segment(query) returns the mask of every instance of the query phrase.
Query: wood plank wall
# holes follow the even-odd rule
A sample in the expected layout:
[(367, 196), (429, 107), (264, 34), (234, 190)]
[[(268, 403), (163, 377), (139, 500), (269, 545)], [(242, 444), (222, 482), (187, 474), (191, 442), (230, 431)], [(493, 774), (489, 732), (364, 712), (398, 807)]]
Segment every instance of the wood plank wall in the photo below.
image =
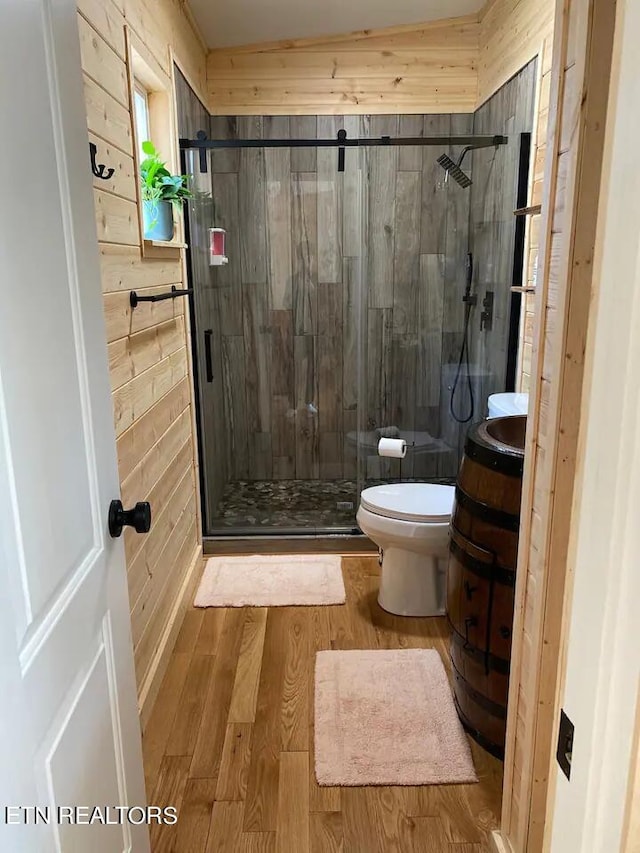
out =
[(133, 133), (128, 95), (125, 42), (125, 24), (132, 28), (165, 73), (171, 76), (170, 47), (176, 52), (196, 87), (205, 89), (205, 50), (177, 0), (79, 0), (78, 23), (84, 74), (89, 139), (97, 145), (99, 162), (116, 169), (111, 181), (94, 180), (95, 197), (118, 455), (122, 499), (127, 506), (139, 500), (150, 500), (154, 512), (151, 532), (143, 538), (127, 529), (125, 539), (136, 670), (141, 703), (153, 698), (154, 688), (162, 674), (163, 651), (171, 643), (171, 629), (178, 616), (184, 584), (200, 550), (191, 403), (191, 384), (184, 300), (140, 304), (133, 313), (129, 305), (129, 290), (153, 294), (184, 283), (182, 258), (159, 260), (142, 259), (133, 158)]
[(207, 64), (209, 107), (212, 114), (342, 114), (471, 112), (477, 104), (479, 28), (477, 15), (414, 26), (406, 26), (359, 32), (322, 39), (302, 39), (210, 51)]
[(507, 750), (513, 761), (506, 763), (502, 829), (514, 851), (542, 850), (551, 765), (555, 760), (554, 706), (562, 651), (565, 584), (570, 583), (571, 569), (567, 564), (578, 441), (586, 339), (592, 295), (592, 269), (616, 6), (606, 0), (558, 0), (557, 13), (560, 26), (554, 40), (549, 123), (551, 130), (545, 170), (541, 240), (541, 269), (536, 306), (538, 314), (534, 340), (532, 370), (533, 415), (528, 424), (509, 706)]

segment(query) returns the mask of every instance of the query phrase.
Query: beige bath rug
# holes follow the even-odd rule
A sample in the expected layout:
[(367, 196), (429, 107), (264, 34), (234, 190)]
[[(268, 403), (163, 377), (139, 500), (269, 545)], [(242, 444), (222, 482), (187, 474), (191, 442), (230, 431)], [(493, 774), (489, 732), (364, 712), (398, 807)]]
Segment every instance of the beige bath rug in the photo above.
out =
[(344, 604), (346, 597), (339, 555), (312, 555), (270, 556), (215, 557), (208, 560), (194, 603), (198, 607), (266, 607), (296, 605), (321, 605)]
[(321, 651), (316, 655), (315, 687), (315, 766), (318, 783), (325, 786), (412, 785), (477, 782), (468, 742), (456, 713), (449, 683), (437, 650), (410, 649), (405, 650), (355, 651)]

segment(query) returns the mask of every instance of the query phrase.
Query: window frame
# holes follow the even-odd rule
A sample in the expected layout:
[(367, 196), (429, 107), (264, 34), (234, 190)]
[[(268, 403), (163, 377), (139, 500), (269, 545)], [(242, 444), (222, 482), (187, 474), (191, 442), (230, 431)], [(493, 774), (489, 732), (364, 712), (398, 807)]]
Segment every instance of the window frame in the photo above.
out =
[(176, 113), (174, 97), (174, 85), (171, 75), (166, 72), (146, 46), (129, 26), (125, 25), (125, 31), (131, 131), (132, 135), (132, 150), (135, 172), (141, 253), (143, 258), (180, 258), (181, 250), (185, 248), (183, 216), (178, 212), (174, 213), (175, 226), (173, 239), (167, 242), (144, 239), (143, 209), (140, 176), (140, 166), (144, 155), (141, 149), (140, 129), (138, 125), (136, 111), (136, 93), (144, 94), (146, 98), (148, 123), (148, 138), (153, 142), (172, 173), (177, 174), (178, 155)]

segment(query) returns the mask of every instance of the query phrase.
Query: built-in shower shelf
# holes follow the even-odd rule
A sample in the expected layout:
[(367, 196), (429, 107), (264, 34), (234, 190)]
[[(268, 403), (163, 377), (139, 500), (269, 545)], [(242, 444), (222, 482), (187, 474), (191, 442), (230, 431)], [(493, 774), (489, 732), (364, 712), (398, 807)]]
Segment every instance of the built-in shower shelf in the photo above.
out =
[(537, 289), (533, 286), (523, 286), (515, 285), (510, 287), (510, 291), (514, 293), (534, 293)]
[(516, 209), (514, 212), (514, 216), (519, 216), (536, 215), (541, 213), (542, 207), (541, 203), (536, 205), (533, 205)]

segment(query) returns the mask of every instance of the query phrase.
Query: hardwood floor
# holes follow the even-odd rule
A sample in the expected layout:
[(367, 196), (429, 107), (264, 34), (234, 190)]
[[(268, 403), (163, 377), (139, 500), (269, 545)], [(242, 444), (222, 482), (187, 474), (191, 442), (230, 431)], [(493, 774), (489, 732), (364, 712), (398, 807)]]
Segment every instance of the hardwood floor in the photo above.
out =
[(315, 652), (322, 649), (434, 647), (448, 666), (448, 631), (445, 619), (409, 619), (388, 615), (376, 604), (379, 577), (377, 556), (345, 556), (342, 561), (348, 600), (345, 606), (188, 610), (143, 740), (148, 795), (151, 804), (177, 806), (180, 814), (176, 826), (152, 826), (152, 853), (370, 853), (483, 853), (488, 850), (488, 832), (497, 826), (501, 798), (502, 764), (472, 742), (473, 759), (481, 782), (476, 785), (401, 787), (320, 788), (315, 781), (313, 746), (313, 676)]

